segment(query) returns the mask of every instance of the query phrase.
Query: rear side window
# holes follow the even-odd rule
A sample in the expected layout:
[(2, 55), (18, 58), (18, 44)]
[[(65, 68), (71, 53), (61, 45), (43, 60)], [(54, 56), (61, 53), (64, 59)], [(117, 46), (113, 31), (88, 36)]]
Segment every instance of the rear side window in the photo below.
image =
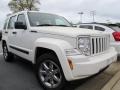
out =
[(93, 26), (89, 25), (81, 25), (78, 27), (88, 29), (93, 29)]
[(17, 21), (20, 22), (21, 22), (26, 25), (25, 15), (23, 14), (19, 14), (21, 15), (18, 15)]
[(14, 25), (16, 20), (16, 16), (14, 16), (10, 18), (9, 21), (8, 25), (8, 29), (14, 29)]
[(105, 31), (105, 29), (101, 27), (97, 26), (95, 26), (95, 30), (104, 31)]

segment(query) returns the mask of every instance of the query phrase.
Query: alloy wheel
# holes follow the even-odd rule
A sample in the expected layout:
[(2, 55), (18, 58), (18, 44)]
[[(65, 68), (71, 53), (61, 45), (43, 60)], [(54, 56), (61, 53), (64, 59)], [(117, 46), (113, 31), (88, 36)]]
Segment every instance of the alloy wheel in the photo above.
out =
[(7, 59), (8, 55), (8, 51), (6, 46), (4, 44), (3, 49), (3, 54), (5, 59)]
[(46, 87), (51, 88), (56, 88), (58, 85), (59, 87), (59, 85), (61, 82), (62, 78), (62, 74), (61, 74), (59, 66), (57, 64), (50, 60), (48, 60), (44, 61), (44, 62), (40, 64), (39, 71), (39, 76), (42, 82)]

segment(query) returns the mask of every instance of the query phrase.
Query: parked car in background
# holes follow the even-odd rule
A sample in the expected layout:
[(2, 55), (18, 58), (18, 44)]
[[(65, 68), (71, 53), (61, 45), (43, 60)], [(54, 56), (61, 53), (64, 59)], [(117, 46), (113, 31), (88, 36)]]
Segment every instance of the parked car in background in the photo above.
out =
[(57, 15), (45, 13), (41, 13), (38, 11), (23, 11), (21, 12), (15, 13), (9, 16), (6, 20), (3, 31), (2, 43), (4, 59), (8, 62), (12, 61), (14, 57), (14, 55), (17, 55), (28, 60), (34, 64), (37, 78), (41, 85), (47, 90), (61, 90), (62, 87), (65, 86), (66, 81), (71, 81), (89, 77), (99, 72), (117, 60), (117, 53), (114, 47), (110, 47), (109, 36), (110, 35), (106, 34), (96, 31), (94, 31), (83, 29), (72, 27), (70, 23), (63, 17)]
[(95, 23), (84, 23), (76, 26), (79, 28), (83, 28), (93, 30), (101, 31), (107, 33), (111, 34), (110, 35), (110, 45), (116, 48), (117, 51), (119, 56), (120, 56), (120, 30), (119, 26), (118, 26), (114, 24), (109, 24)]

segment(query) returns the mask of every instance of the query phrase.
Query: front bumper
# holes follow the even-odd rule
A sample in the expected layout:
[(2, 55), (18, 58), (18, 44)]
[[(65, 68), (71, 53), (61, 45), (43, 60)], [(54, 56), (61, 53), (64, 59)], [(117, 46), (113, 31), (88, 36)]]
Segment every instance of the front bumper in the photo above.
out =
[(97, 73), (101, 70), (108, 66), (112, 63), (116, 61), (117, 59), (117, 54), (116, 50), (112, 47), (111, 48), (103, 53), (100, 54), (95, 56), (90, 56), (88, 57), (80, 55), (74, 56), (69, 56), (68, 59), (69, 57), (72, 61), (74, 65), (74, 69), (70, 71), (72, 72), (72, 76), (73, 77), (69, 78), (69, 81), (73, 80), (80, 79), (91, 76)]

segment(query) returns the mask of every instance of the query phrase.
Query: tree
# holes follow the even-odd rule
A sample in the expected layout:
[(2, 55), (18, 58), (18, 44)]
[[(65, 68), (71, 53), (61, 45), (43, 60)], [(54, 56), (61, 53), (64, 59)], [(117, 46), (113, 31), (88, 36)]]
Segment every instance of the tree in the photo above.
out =
[(40, 1), (38, 0), (11, 0), (8, 4), (8, 5), (13, 12), (23, 11), (24, 10), (38, 10), (40, 9), (36, 6), (40, 5)]

